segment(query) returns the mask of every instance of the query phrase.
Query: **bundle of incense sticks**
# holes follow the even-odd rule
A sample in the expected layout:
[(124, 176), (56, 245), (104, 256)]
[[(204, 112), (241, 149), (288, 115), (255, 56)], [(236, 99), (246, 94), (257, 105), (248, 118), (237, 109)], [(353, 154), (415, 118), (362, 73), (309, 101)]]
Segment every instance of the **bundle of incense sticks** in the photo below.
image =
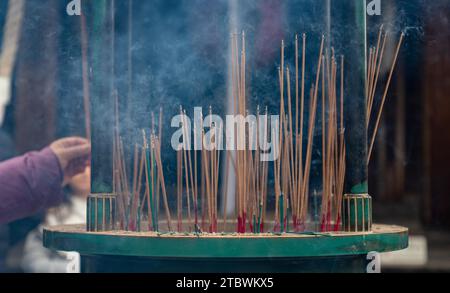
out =
[[(159, 137), (153, 133), (148, 140), (145, 130), (142, 130), (143, 134), (143, 142), (141, 164), (141, 169), (139, 172), (139, 180), (141, 179), (142, 167), (145, 171), (145, 192), (141, 206), (141, 213), (145, 212), (143, 207), (147, 207), (148, 230), (158, 232), (159, 230), (159, 202), (157, 196), (160, 192), (162, 195), (168, 231), (172, 231), (172, 221), (167, 192), (163, 166), (161, 155), (161, 142)], [(139, 187), (135, 198), (138, 199), (140, 194)]]
[[(153, 118), (152, 120), (152, 133), (148, 140), (146, 132), (142, 129), (142, 134), (143, 140), (142, 145), (135, 143), (132, 161), (132, 171), (130, 175), (127, 174), (127, 161), (124, 148), (123, 140), (120, 135), (119, 110), (119, 105), (117, 92), (114, 93), (115, 109), (115, 124), (113, 148), (113, 193), (117, 194), (118, 198), (118, 202), (117, 206), (119, 226), (121, 230), (140, 231), (143, 217), (146, 208), (149, 226), (148, 231), (158, 231), (159, 197), (162, 192), (168, 227), (171, 231), (171, 221), (160, 151), (161, 145), (160, 139), (162, 132), (162, 109), (161, 107), (159, 118), (159, 136), (155, 135)], [(144, 189), (142, 182), (145, 182)]]
[[(337, 92), (337, 79), (338, 65), (334, 53), (332, 49), (331, 59), (327, 54), (322, 57), (322, 161), (323, 183), (321, 217), (321, 226), (320, 228), (322, 232), (335, 230), (339, 230), (341, 218), (341, 208), (343, 193), (345, 174), (345, 148), (343, 115), (344, 95), (343, 91), (344, 87), (344, 57), (341, 57), (340, 64), (341, 68), (340, 72), (341, 76), (340, 81), (340, 103), (338, 103)], [(338, 113), (340, 113), (340, 127), (338, 120), (339, 118)]]
[(113, 192), (118, 195), (118, 203), (117, 205), (118, 211), (119, 226), (121, 230), (128, 229), (129, 219), (129, 213), (128, 209), (130, 197), (130, 192), (128, 183), (128, 179), (126, 169), (122, 138), (118, 137), (114, 146), (114, 150), (113, 151), (114, 155), (113, 166), (114, 173), (113, 174)]
[(113, 148), (113, 193), (118, 195), (117, 205), (119, 224), (120, 229), (128, 229), (128, 216), (127, 211), (129, 196), (128, 181), (126, 169), (124, 152), (123, 145), (120, 135), (119, 112), (119, 99), (117, 91), (113, 93), (115, 118)]
[(401, 33), (391, 64), (389, 73), (377, 112), (375, 112), (375, 96), (377, 92), (377, 88), (380, 78), (380, 73), (385, 57), (385, 50), (388, 33), (384, 31), (383, 26), (381, 26), (378, 34), (377, 45), (369, 48), (368, 57), (366, 61), (367, 67), (367, 75), (366, 98), (367, 105), (366, 122), (367, 129), (369, 129), (372, 118), (376, 114), (376, 120), (373, 132), (369, 137), (369, 149), (367, 163), (368, 165), (370, 162), (376, 138), (380, 125), (382, 115), (392, 79), (401, 47), (404, 40), (404, 33)]
[[(187, 208), (188, 221), (189, 231), (194, 227), (198, 226), (198, 217), (197, 194), (197, 186), (196, 181), (194, 184), (194, 176), (193, 169), (192, 156), (190, 148), (190, 141), (185, 138), (190, 137), (190, 133), (188, 131), (186, 112), (180, 106), (180, 114), (182, 118), (182, 125), (183, 135), (184, 139), (182, 147), (182, 153), (180, 153), (180, 162), (178, 165), (177, 169), (180, 176), (180, 184), (179, 189), (180, 195), (178, 213), (178, 226), (182, 228), (182, 213), (183, 207), (182, 203), (183, 187), (183, 175), (182, 168), (184, 164), (185, 185)], [(192, 207), (194, 211), (194, 219), (192, 219), (191, 199), (192, 201)], [(196, 154), (194, 158), (196, 161)], [(198, 164), (195, 162), (195, 166)]]
[[(260, 119), (259, 106), (257, 112), (257, 119), (252, 125), (244, 124), (244, 127), (239, 127), (234, 129), (238, 147), (236, 151), (227, 154), (226, 159), (226, 178), (228, 181), (229, 168), (231, 164), (233, 168), (236, 180), (235, 191), (235, 199), (237, 223), (236, 231), (239, 233), (246, 233), (248, 228), (250, 232), (256, 233), (260, 233), (264, 232), (264, 227), (267, 202), (268, 167), (268, 163), (261, 160), (258, 141), (267, 141), (269, 131), (268, 126), (267, 111), (264, 120)], [(233, 107), (233, 114), (245, 117), (248, 115), (248, 111), (246, 99), (247, 95), (246, 80), (246, 65), (247, 61), (246, 50), (246, 37), (244, 31), (240, 37), (236, 34), (232, 34), (231, 39), (231, 80)], [(256, 138), (251, 135), (251, 129), (256, 129)], [(224, 228), (226, 220), (226, 205), (223, 212), (224, 218)], [(225, 186), (226, 186), (225, 195), (228, 195), (228, 184), (226, 181)], [(227, 198), (223, 201), (227, 203)], [(239, 45), (239, 38), (241, 41)]]
[[(281, 59), (279, 71), (280, 99), (280, 134), (279, 142), (280, 158), (274, 162), (275, 186), (275, 208), (274, 231), (286, 232), (289, 228), (290, 214), (292, 215), (292, 222), (294, 230), (298, 232), (304, 231), (308, 213), (308, 198), (312, 156), (314, 135), (316, 120), (320, 74), (322, 70), (324, 44), (324, 40), (322, 36), (315, 80), (315, 84), (311, 86), (310, 95), (309, 118), (307, 137), (306, 159), (303, 163), (304, 156), (303, 152), (305, 88), (306, 36), (304, 33), (302, 39), (303, 46), (302, 53), (301, 90), (299, 86), (299, 37), (295, 36), (295, 124), (293, 120), (291, 81), (291, 73), (289, 68), (285, 68), (285, 45), (283, 40), (281, 46)], [(287, 86), (287, 97), (284, 91)], [(285, 107), (287, 99), (287, 115)]]
[[(162, 109), (159, 115), (159, 129), (156, 135), (155, 118), (152, 113), (151, 132), (142, 131), (142, 145), (136, 143), (130, 164), (132, 171), (128, 178), (123, 142), (119, 132), (119, 121), (116, 117), (113, 154), (114, 176), (114, 192), (119, 195), (118, 208), (120, 228), (133, 231), (140, 230), (141, 219), (148, 219), (148, 231), (159, 231), (160, 215), (159, 208), (163, 206), (168, 231), (199, 233), (219, 233), (219, 213), (220, 185), (223, 186), (223, 232), (231, 232), (226, 223), (237, 223), (235, 232), (240, 233), (263, 233), (268, 222), (274, 222), (270, 232), (283, 233), (293, 231), (299, 233), (307, 230), (311, 171), (314, 153), (321, 153), (323, 187), (319, 222), (320, 232), (335, 231), (341, 229), (341, 213), (346, 167), (346, 156), (344, 115), (345, 81), (344, 55), (337, 58), (333, 48), (325, 49), (325, 38), (320, 39), (320, 46), (309, 92), (309, 105), (307, 105), (306, 74), (307, 36), (295, 36), (295, 69), (291, 70), (286, 64), (285, 42), (281, 43), (281, 58), (278, 73), (280, 101), (279, 137), (271, 137), (275, 151), (279, 155), (273, 162), (274, 186), (274, 207), (272, 219), (266, 219), (269, 194), (268, 176), (271, 163), (261, 158), (262, 152), (259, 141), (269, 142), (270, 133), (267, 107), (262, 120), (258, 105), (256, 121), (233, 128), (237, 143), (237, 151), (221, 151), (223, 142), (223, 125), (218, 125), (211, 121), (206, 126), (210, 131), (201, 130), (201, 147), (194, 141), (194, 150), (191, 150), (191, 132), (186, 110), (180, 106), (179, 114), (182, 118), (183, 141), (176, 151), (177, 172), (176, 205), (176, 227), (172, 226), (172, 221), (161, 153), (162, 125)], [(246, 84), (246, 37), (243, 33), (231, 35), (231, 83), (234, 114), (246, 117), (249, 113), (246, 98), (249, 94)], [(377, 46), (370, 49), (368, 63), (368, 86), (366, 91), (368, 104), (367, 127), (370, 120), (386, 44), (386, 36), (380, 28)], [(403, 37), (399, 41), (379, 112), (375, 135)], [(235, 220), (227, 220), (227, 195), (235, 193)], [(318, 121), (321, 121), (321, 152), (315, 152), (314, 142)], [(229, 184), (230, 174), (235, 176), (235, 186)], [(118, 118), (118, 98), (115, 94), (115, 111)], [(225, 177), (221, 178), (221, 162), (224, 162)], [(199, 132), (194, 122), (194, 134)], [(212, 107), (208, 111), (211, 118)], [(236, 189), (228, 190), (230, 186)]]
[[(237, 218), (237, 233), (245, 233), (247, 224), (248, 187), (249, 187), (247, 176), (249, 166), (248, 161), (248, 156), (246, 138), (246, 129), (239, 128), (235, 130), (237, 139), (242, 145), (238, 146), (238, 150), (235, 152), (236, 178), (236, 196)], [(241, 49), (239, 51), (239, 42), (237, 33), (232, 35), (231, 53), (232, 87), (232, 91), (234, 110), (234, 114), (245, 116), (247, 111), (246, 100), (246, 46), (245, 33), (242, 33)]]
[[(284, 64), (284, 41), (281, 48), (282, 62), (279, 70), (280, 92), (280, 135), (278, 144), (274, 145), (280, 155), (273, 163), (275, 180), (275, 191), (274, 232), (288, 232), (292, 215), (292, 227), (298, 232), (304, 231), (308, 213), (308, 198), (314, 135), (318, 103), (319, 85), (323, 63), (324, 38), (322, 38), (317, 67), (316, 80), (310, 90), (309, 120), (307, 127), (307, 143), (305, 155), (303, 150), (305, 99), (306, 35), (302, 35), (301, 82), (300, 77), (299, 37), (296, 37), (295, 100), (295, 110), (292, 105), (291, 72)], [(218, 210), (221, 152), (223, 125), (214, 125), (211, 121), (209, 136), (202, 130), (202, 147), (200, 152), (189, 150), (190, 140), (186, 111), (180, 106), (184, 141), (176, 152), (177, 162), (177, 232), (207, 231), (213, 233), (218, 232)], [(153, 132), (148, 140), (144, 130), (142, 148), (136, 145), (134, 151), (132, 189), (129, 191), (123, 151), (123, 145), (117, 131), (114, 150), (115, 192), (119, 194), (119, 216), (122, 226), (135, 231), (138, 222), (146, 207), (150, 231), (158, 231), (158, 207), (157, 194), (162, 191), (169, 231), (172, 227), (160, 152), (161, 127), (157, 137), (154, 133), (154, 118), (152, 115), (152, 126)], [(236, 127), (234, 131), (238, 142), (238, 151), (226, 152), (225, 174), (229, 175), (229, 167), (233, 168), (236, 178), (235, 188), (237, 233), (263, 233), (267, 210), (269, 162), (262, 160), (258, 141), (268, 141), (269, 132), (268, 109), (265, 110), (265, 119), (260, 119), (260, 110), (258, 106), (256, 122), (252, 125), (245, 124), (244, 128)], [(249, 115), (246, 103), (246, 58), (245, 35), (232, 34), (232, 91), (235, 114), (245, 116)], [(335, 83), (329, 85), (330, 107), (335, 107), (336, 92), (331, 90), (336, 83), (335, 79), (337, 66), (333, 55), (333, 77), (327, 77)], [(329, 147), (328, 156), (334, 159), (334, 152), (338, 153), (336, 143), (338, 134), (328, 138)], [(329, 124), (330, 133), (336, 131), (337, 115), (335, 110), (330, 117), (333, 122)], [(145, 184), (144, 196), (141, 201), (141, 183), (144, 177)], [(227, 215), (225, 206), (223, 210), (223, 224), (226, 229)], [(256, 129), (256, 137), (250, 136), (250, 129)], [(335, 178), (339, 172), (330, 172), (330, 177)], [(335, 167), (340, 170), (336, 164), (330, 163), (328, 168)], [(224, 186), (228, 186), (228, 179), (226, 175)], [(200, 166), (200, 178), (196, 175)], [(339, 147), (340, 154), (345, 147)], [(186, 211), (187, 221), (183, 221)], [(223, 194), (228, 195), (228, 189)], [(212, 114), (211, 107), (208, 114)], [(120, 129), (117, 122), (116, 129)], [(343, 138), (339, 145), (343, 145)]]

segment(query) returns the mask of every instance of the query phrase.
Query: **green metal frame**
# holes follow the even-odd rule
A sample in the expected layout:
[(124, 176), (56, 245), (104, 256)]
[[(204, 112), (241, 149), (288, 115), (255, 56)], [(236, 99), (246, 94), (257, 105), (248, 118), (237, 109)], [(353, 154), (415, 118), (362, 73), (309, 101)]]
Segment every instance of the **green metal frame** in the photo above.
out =
[(44, 229), (44, 246), (51, 249), (66, 251), (79, 251), (82, 255), (127, 256), (173, 258), (262, 258), (289, 258), (338, 256), (355, 255), (363, 255), (372, 251), (385, 252), (405, 249), (408, 245), (408, 229), (403, 227), (374, 225), (374, 232), (368, 233), (335, 233), (302, 235), (296, 234), (249, 236), (235, 235), (205, 235), (205, 236), (165, 234), (117, 232), (88, 233), (80, 226), (69, 226)]
[(115, 230), (116, 199), (116, 194), (110, 194), (108, 195), (92, 195), (88, 197), (87, 202), (87, 210), (86, 227), (87, 231), (92, 232), (108, 231)]
[(364, 232), (371, 231), (372, 227), (372, 199), (369, 195), (365, 194), (357, 195), (353, 194), (351, 195), (344, 195), (342, 209), (342, 216), (343, 230), (347, 232)]

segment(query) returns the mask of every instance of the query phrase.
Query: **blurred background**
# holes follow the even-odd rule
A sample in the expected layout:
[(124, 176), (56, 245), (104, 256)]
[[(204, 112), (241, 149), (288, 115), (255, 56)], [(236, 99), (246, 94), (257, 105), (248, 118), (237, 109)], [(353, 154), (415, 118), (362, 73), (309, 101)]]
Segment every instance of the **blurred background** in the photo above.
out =
[[(383, 255), (383, 272), (450, 272), (450, 138), (447, 128), (450, 124), (450, 26), (449, 22), (450, 2), (446, 0), (399, 0), (393, 1), (381, 0), (381, 15), (368, 16), (368, 34), (371, 44), (375, 41), (380, 24), (384, 24), (393, 30), (405, 31), (406, 37), (387, 103), (370, 168), (370, 193), (374, 200), (374, 221), (378, 223), (404, 225), (411, 230), (410, 248), (405, 251)], [(4, 120), (0, 130), (0, 161), (44, 147), (57, 138), (70, 135), (85, 135), (84, 125), (81, 30), (80, 17), (67, 15), (66, 6), (69, 1), (51, 0), (25, 0), (23, 14), (17, 18), (21, 21), (20, 34), (15, 59), (10, 76), (13, 84), (11, 99), (6, 107)], [(168, 92), (158, 92), (162, 83), (169, 88), (177, 87), (181, 82), (163, 74), (169, 70), (164, 62), (142, 62), (152, 51), (160, 53), (161, 48), (147, 44), (164, 40), (162, 31), (174, 34), (180, 41), (179, 46), (194, 44), (205, 47), (211, 52), (201, 74), (193, 74), (188, 65), (197, 63), (206, 56), (170, 56), (171, 49), (167, 47), (167, 58), (173, 58), (181, 63), (179, 75), (196, 75), (198, 80), (190, 79), (192, 92), (184, 94), (190, 97), (203, 97), (200, 105), (208, 106), (217, 92), (225, 92), (217, 65), (223, 63), (223, 40), (220, 35), (228, 36), (227, 26), (219, 27), (208, 26), (209, 20), (228, 8), (227, 0), (215, 1), (198, 0), (186, 2), (180, 1), (153, 1), (135, 0), (129, 10), (130, 1), (120, 0), (116, 4), (120, 13), (116, 19), (116, 32), (126, 31), (132, 24), (136, 31), (145, 31), (144, 37), (133, 42), (134, 95), (147, 95), (147, 91), (154, 94), (136, 115), (143, 115), (160, 103), (176, 110), (178, 105), (165, 98)], [(23, 266), (29, 244), (29, 236), (47, 217), (43, 214), (0, 227), (0, 272), (20, 272), (29, 270)], [(255, 18), (255, 13), (270, 18), (279, 9), (286, 9), (281, 0), (261, 0), (244, 14), (248, 19)], [(276, 27), (255, 43), (266, 44), (266, 48), (276, 47), (283, 34)], [(0, 49), (12, 45), (2, 42), (6, 20), (8, 0), (0, 0)], [(177, 26), (173, 20), (177, 14), (189, 15), (189, 6), (197, 7), (190, 28)], [(188, 38), (189, 29), (218, 33), (206, 41)], [(254, 92), (264, 92), (269, 85), (262, 76), (256, 76)], [(298, 17), (299, 29), (319, 34), (323, 27), (310, 27)], [(127, 90), (127, 75), (117, 85), (125, 97)], [(129, 60), (125, 57), (117, 62), (118, 70), (125, 70)], [(292, 19), (302, 14), (302, 9), (295, 7), (289, 10)], [(129, 15), (123, 11), (131, 11), (135, 19), (143, 20), (129, 23)], [(274, 55), (278, 53), (263, 50), (257, 54)], [(193, 86), (200, 80), (208, 83), (203, 87)], [(127, 39), (117, 39), (118, 44), (127, 45)], [(75, 188), (66, 192), (83, 193)], [(266, 65), (256, 62), (264, 69)], [(219, 109), (225, 105), (216, 104)], [(156, 76), (151, 71), (160, 72)]]

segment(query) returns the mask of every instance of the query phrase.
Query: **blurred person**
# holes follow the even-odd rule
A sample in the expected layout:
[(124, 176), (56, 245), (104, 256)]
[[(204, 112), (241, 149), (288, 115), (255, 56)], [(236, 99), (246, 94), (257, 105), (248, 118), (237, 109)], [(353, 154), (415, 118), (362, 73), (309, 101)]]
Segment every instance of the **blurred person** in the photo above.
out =
[(19, 157), (0, 163), (0, 224), (14, 221), (34, 214), (54, 206), (62, 202), (64, 198), (63, 187), (69, 183), (73, 177), (84, 172), (89, 165), (90, 159), (90, 144), (86, 139), (75, 137), (63, 139), (56, 141), (49, 146), (38, 152), (31, 152)]
[(79, 254), (74, 252), (61, 252), (48, 249), (43, 246), (43, 226), (49, 226), (64, 225), (81, 224), (85, 223), (86, 213), (86, 204), (87, 198), (90, 192), (90, 170), (88, 167), (85, 172), (72, 178), (68, 186), (68, 191), (70, 199), (57, 208), (53, 208), (48, 211), (44, 223), (28, 234), (25, 243), (22, 260), (22, 268), (25, 273), (59, 273), (78, 272), (79, 264)]

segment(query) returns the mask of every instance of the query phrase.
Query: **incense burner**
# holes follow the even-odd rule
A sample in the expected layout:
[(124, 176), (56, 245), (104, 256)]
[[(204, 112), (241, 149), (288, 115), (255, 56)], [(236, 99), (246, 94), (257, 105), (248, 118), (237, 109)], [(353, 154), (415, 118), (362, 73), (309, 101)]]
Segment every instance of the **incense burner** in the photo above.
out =
[[(374, 72), (381, 64), (371, 50), (367, 61), (366, 0), (346, 1), (304, 1), (307, 9), (285, 10), (306, 14), (292, 16), (290, 27), (284, 34), (290, 41), (281, 40), (280, 52), (265, 47), (267, 42), (232, 33), (226, 50), (208, 41), (215, 50), (205, 51), (201, 43), (202, 33), (194, 31), (193, 38), (181, 44), (181, 38), (189, 38), (189, 34), (177, 35), (179, 29), (168, 34), (158, 31), (158, 27), (169, 30), (178, 26), (154, 23), (157, 38), (148, 41), (153, 49), (146, 48), (147, 43), (133, 45), (133, 32), (129, 32), (128, 78), (121, 77), (124, 55), (117, 53), (124, 38), (116, 36), (115, 17), (119, 15), (112, 1), (92, 1), (83, 9), (89, 28), (89, 50), (91, 54), (90, 75), (92, 120), (92, 194), (88, 200), (87, 225), (46, 228), (44, 232), (44, 245), (51, 249), (80, 252), (82, 272), (366, 272), (368, 253), (400, 250), (408, 247), (408, 228), (372, 224), (372, 200), (368, 193), (368, 133), (373, 96)], [(255, 119), (253, 124), (228, 127), (229, 133), (239, 137), (243, 149), (222, 152), (216, 148), (204, 148), (205, 137), (214, 146), (219, 145), (223, 125), (212, 121), (212, 109), (229, 107), (223, 112), (245, 117), (255, 108), (259, 118), (268, 117), (259, 113), (260, 108), (253, 104), (256, 97), (268, 95), (270, 99), (258, 100), (262, 106), (279, 103), (278, 121), (269, 125), (266, 119)], [(161, 110), (158, 123), (151, 112), (158, 100), (169, 114), (180, 118), (177, 124), (179, 137), (167, 138)], [(270, 164), (256, 151), (245, 149), (254, 142), (271, 137), (277, 155)], [(152, 72), (139, 75), (139, 92), (134, 88), (133, 69), (137, 67), (152, 68)], [(204, 116), (195, 103), (211, 102), (207, 123), (196, 124)], [(189, 130), (191, 121), (185, 117), (191, 107), (200, 114), (194, 120), (194, 134)], [(304, 24), (311, 34), (298, 35), (298, 19), (312, 21)], [(133, 66), (132, 52), (144, 47), (139, 58), (143, 66)], [(210, 60), (221, 62), (224, 56), (230, 56), (220, 74)], [(263, 52), (266, 60), (252, 59), (249, 52)], [(200, 141), (200, 150), (187, 148), (193, 138)], [(131, 0), (128, 23), (136, 21)], [(159, 63), (164, 63), (162, 80), (157, 79)], [(229, 208), (233, 202), (234, 220), (228, 220)], [(184, 61), (193, 59), (192, 68), (184, 68)], [(154, 17), (160, 21), (176, 19), (172, 17)], [(248, 80), (264, 84), (249, 87)], [(153, 92), (159, 80), (163, 88)], [(176, 46), (163, 46), (176, 39)], [(192, 78), (198, 69), (203, 72), (200, 76)], [(218, 22), (228, 24), (227, 15)], [(184, 98), (196, 94), (197, 101)], [(255, 130), (255, 136), (247, 135), (251, 128)], [(192, 22), (188, 16), (182, 27)], [(209, 124), (209, 134), (201, 127)], [(220, 58), (209, 58), (218, 52)], [(208, 79), (217, 75), (220, 81)], [(178, 56), (171, 62), (165, 58)], [(237, 1), (244, 6), (249, 1)], [(170, 5), (184, 5), (179, 1)], [(199, 82), (193, 85), (190, 78)], [(290, 23), (280, 19), (279, 23)]]
[(282, 272), (366, 272), (369, 261), (366, 256), (370, 252), (385, 252), (404, 249), (408, 246), (408, 229), (396, 226), (373, 225), (373, 231), (353, 233), (343, 232), (298, 234), (292, 233), (278, 234), (211, 234), (207, 233), (195, 234), (113, 231), (93, 233), (87, 232), (83, 226), (68, 226), (48, 228), (44, 230), (44, 245), (51, 249), (81, 252), (81, 272), (170, 272), (175, 273), (192, 272), (215, 273)]

